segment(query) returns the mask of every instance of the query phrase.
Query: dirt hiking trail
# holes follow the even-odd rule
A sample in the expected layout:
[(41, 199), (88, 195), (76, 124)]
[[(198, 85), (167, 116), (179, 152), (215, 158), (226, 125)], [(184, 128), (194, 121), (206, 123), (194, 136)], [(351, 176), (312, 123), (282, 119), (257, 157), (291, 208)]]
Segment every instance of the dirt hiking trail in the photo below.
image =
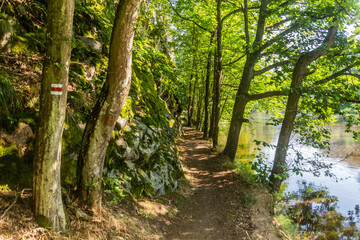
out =
[(224, 171), (221, 159), (211, 152), (211, 144), (206, 140), (202, 139), (202, 133), (189, 128), (184, 128), (184, 136), (177, 142), (185, 172), (191, 186), (191, 192), (183, 207), (165, 230), (165, 239), (178, 240), (188, 239), (195, 240), (214, 240), (251, 239), (250, 236), (253, 230), (249, 208), (244, 203), (245, 198), (244, 193), (244, 189), (250, 188), (250, 185), (238, 175), (232, 172)]

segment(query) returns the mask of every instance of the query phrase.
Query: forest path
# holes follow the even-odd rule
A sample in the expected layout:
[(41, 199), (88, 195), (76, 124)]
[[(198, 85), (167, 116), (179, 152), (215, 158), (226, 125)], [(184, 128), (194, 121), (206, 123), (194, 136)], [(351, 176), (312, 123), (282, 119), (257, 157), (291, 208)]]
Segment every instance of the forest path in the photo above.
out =
[(206, 140), (202, 139), (202, 133), (190, 128), (184, 128), (185, 135), (177, 141), (186, 177), (190, 181), (191, 192), (177, 215), (165, 229), (166, 233), (166, 239), (177, 240), (232, 240), (249, 239), (253, 228), (250, 217), (250, 210), (243, 204), (246, 199), (244, 193), (250, 186), (238, 175), (232, 172), (224, 170), (223, 161), (211, 152), (211, 144)]

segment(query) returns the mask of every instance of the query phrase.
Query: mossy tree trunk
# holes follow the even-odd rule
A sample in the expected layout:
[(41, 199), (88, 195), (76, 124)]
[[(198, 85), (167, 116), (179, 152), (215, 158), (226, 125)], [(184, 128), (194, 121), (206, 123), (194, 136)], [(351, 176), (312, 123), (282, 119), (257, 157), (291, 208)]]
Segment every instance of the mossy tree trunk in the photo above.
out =
[(274, 191), (279, 191), (281, 184), (284, 178), (280, 176), (285, 173), (286, 169), (284, 167), (286, 164), (286, 156), (290, 138), (294, 127), (297, 111), (298, 105), (301, 95), (300, 87), (307, 72), (307, 67), (313, 62), (324, 54), (334, 43), (337, 30), (337, 27), (333, 26), (329, 28), (329, 29), (326, 37), (323, 44), (314, 50), (310, 52), (302, 54), (299, 58), (294, 68), (292, 77), (291, 88), (292, 91), (289, 94), (286, 107), (285, 114), (282, 125), (275, 154), (273, 167), (271, 173), (269, 180), (271, 189)]
[(111, 38), (109, 62), (106, 80), (103, 87), (99, 98), (95, 106), (85, 129), (81, 146), (78, 164), (78, 190), (82, 201), (95, 212), (100, 212), (102, 196), (102, 180), (103, 168), (107, 147), (117, 119), (130, 89), (132, 65), (132, 49), (136, 23), (139, 13), (141, 0), (121, 0), (117, 9)]
[(33, 184), (33, 189), (34, 211), (35, 217), (41, 226), (52, 228), (54, 230), (65, 230), (68, 224), (62, 200), (61, 193), (60, 168), (61, 164), (61, 147), (66, 108), (68, 76), (70, 59), (74, 8), (74, 0), (50, 0), (48, 3), (48, 14), (46, 52), (44, 60), (41, 90), (38, 129), (35, 142)]

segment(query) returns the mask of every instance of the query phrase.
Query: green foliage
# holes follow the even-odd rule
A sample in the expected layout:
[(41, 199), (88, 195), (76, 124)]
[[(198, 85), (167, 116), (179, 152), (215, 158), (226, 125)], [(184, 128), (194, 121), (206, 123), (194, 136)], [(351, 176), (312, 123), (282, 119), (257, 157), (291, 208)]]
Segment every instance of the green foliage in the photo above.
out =
[(14, 52), (40, 53), (44, 53), (45, 49), (45, 26), (46, 7), (43, 1), (33, 0), (29, 1), (17, 1), (10, 4), (7, 2), (2, 3), (2, 12), (0, 16), (0, 36), (5, 32), (11, 32), (11, 38), (8, 47)]
[(131, 177), (130, 177), (126, 175), (121, 175), (118, 171), (113, 169), (105, 174), (103, 178), (104, 190), (106, 193), (112, 196), (112, 198), (109, 202), (109, 204), (118, 204), (121, 200), (122, 199), (127, 196), (132, 195), (130, 190), (123, 186), (128, 182), (131, 181)]
[(227, 161), (224, 165), (225, 168), (232, 170), (234, 170), (240, 174), (248, 183), (253, 184), (257, 183), (257, 179), (258, 177), (259, 176), (255, 175), (254, 169), (252, 169), (253, 164), (251, 163), (253, 162), (248, 162), (240, 159), (236, 159), (235, 162), (233, 162)]
[(251, 168), (254, 172), (258, 182), (263, 185), (266, 186), (268, 185), (269, 178), (271, 170), (271, 169), (267, 163), (261, 158), (258, 158), (252, 162), (251, 163)]
[(9, 75), (5, 72), (4, 71), (0, 71), (0, 112), (10, 114), (18, 111), (21, 110), (21, 103), (19, 98), (17, 94), (10, 81)]
[(10, 190), (9, 186), (7, 184), (5, 185), (0, 185), (0, 191), (6, 191)]
[(83, 120), (78, 114), (71, 111), (67, 111), (65, 122), (65, 127), (62, 140), (62, 156), (61, 173), (62, 185), (66, 187), (74, 187), (76, 183), (76, 170), (77, 166), (78, 150), (80, 149), (83, 132), (83, 130), (79, 127), (79, 123)]
[[(76, 1), (74, 20), (74, 30), (77, 36), (81, 36), (94, 38), (103, 44), (103, 52), (108, 54), (110, 41), (111, 36), (112, 26), (115, 16), (116, 3), (114, 1), (102, 0), (91, 0), (86, 2), (80, 1)], [(79, 53), (75, 53), (72, 57), (78, 57), (83, 60), (85, 56), (81, 56), (81, 50)], [(78, 43), (79, 44), (84, 46), (82, 42), (78, 39), (74, 43), (76, 47)], [(87, 57), (92, 57), (90, 52), (88, 52), (89, 56)]]

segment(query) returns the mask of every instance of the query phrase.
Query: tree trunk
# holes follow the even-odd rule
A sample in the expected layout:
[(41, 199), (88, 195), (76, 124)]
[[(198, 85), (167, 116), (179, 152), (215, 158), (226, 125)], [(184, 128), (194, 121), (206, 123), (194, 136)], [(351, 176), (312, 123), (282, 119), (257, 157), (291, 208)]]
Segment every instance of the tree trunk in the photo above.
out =
[[(222, 154), (232, 161), (235, 161), (237, 147), (240, 133), (243, 122), (248, 122), (248, 120), (244, 119), (245, 109), (248, 102), (248, 94), (251, 82), (254, 75), (254, 67), (260, 56), (262, 51), (258, 50), (251, 53), (249, 47), (246, 47), (246, 60), (240, 84), (237, 92), (232, 115), (227, 141), (225, 148)], [(257, 25), (257, 29), (255, 39), (253, 43), (253, 49), (259, 48), (262, 43), (265, 28), (266, 18), (266, 11), (269, 0), (261, 0), (261, 4), (259, 16)], [(245, 32), (247, 45), (249, 45), (250, 39), (248, 30), (247, 1), (248, 0), (244, 0), (244, 14)]]
[(248, 121), (244, 119), (245, 109), (248, 102), (249, 101), (247, 96), (250, 86), (251, 81), (253, 77), (254, 66), (258, 58), (258, 55), (252, 56), (255, 54), (251, 54), (247, 57), (240, 85), (237, 92), (232, 115), (229, 131), (225, 148), (222, 154), (224, 155), (232, 161), (235, 160), (238, 142), (241, 129), (243, 123)]
[(291, 90), (292, 90), (288, 98), (285, 114), (282, 125), (279, 137), (274, 159), (274, 163), (269, 180), (270, 187), (274, 191), (279, 191), (281, 184), (284, 179), (281, 175), (282, 175), (287, 171), (284, 167), (286, 164), (286, 158), (289, 142), (294, 125), (297, 112), (298, 103), (300, 99), (301, 95), (300, 87), (301, 87), (303, 80), (306, 75), (307, 67), (313, 62), (324, 54), (334, 44), (337, 27), (330, 27), (326, 38), (323, 44), (319, 47), (311, 52), (302, 55), (298, 60), (294, 68), (292, 77)]
[(125, 100), (128, 95), (131, 82), (133, 37), (135, 32), (135, 27), (139, 12), (140, 4), (141, 0), (120, 0), (117, 10), (112, 33), (110, 48), (109, 64), (107, 73), (107, 77), (100, 95), (85, 129), (81, 146), (78, 164), (78, 189), (82, 201), (95, 212), (99, 212), (101, 208), (102, 192), (102, 180), (103, 166), (108, 143), (112, 134), (115, 124)]
[(196, 128), (197, 130), (201, 129), (201, 124), (202, 120), (201, 122), (202, 112), (202, 107), (203, 93), (202, 88), (199, 87), (198, 90), (198, 94), (197, 109), (196, 120), (197, 118), (196, 123)]
[(205, 96), (204, 103), (205, 101), (204, 112), (205, 115), (203, 125), (204, 132), (203, 137), (204, 139), (208, 138), (209, 118), (209, 107), (210, 87), (210, 76), (211, 68), (212, 46), (214, 39), (215, 32), (212, 32), (210, 39), (209, 50), (206, 68), (205, 90)]
[(189, 94), (187, 114), (188, 114), (187, 125), (189, 127), (191, 127), (192, 123), (191, 125), (192, 114), (191, 116), (192, 109), (191, 111), (192, 95), (192, 80), (193, 76), (192, 72), (190, 76), (189, 87)]
[(64, 126), (66, 107), (68, 78), (71, 48), (74, 8), (74, 0), (50, 0), (48, 3), (48, 10), (46, 50), (46, 55), (44, 59), (40, 101), (40, 109), (38, 127), (35, 143), (34, 159), (33, 186), (34, 213), (36, 219), (40, 226), (52, 228), (54, 230), (66, 230), (68, 223), (61, 196), (61, 185), (60, 176), (62, 136)]
[(217, 44), (217, 53), (216, 70), (214, 76), (214, 121), (213, 138), (212, 136), (213, 142), (213, 148), (216, 149), (218, 148), (218, 139), (219, 129), (220, 115), (221, 93), (220, 87), (222, 75), (222, 31), (221, 8), (221, 4), (222, 0), (217, 0), (217, 28), (216, 32), (217, 38), (216, 36)]
[(211, 114), (210, 121), (209, 138), (211, 138), (212, 139), (214, 135), (215, 121), (215, 107), (214, 103), (215, 99), (214, 100), (215, 84), (215, 74), (217, 66), (217, 50), (215, 46), (214, 53), (214, 80), (212, 86), (213, 91), (212, 96), (212, 103)]
[[(195, 63), (193, 71), (194, 69), (195, 73), (195, 79), (192, 90), (192, 94), (190, 106), (189, 122), (188, 126), (191, 127), (192, 125), (192, 119), (194, 115), (195, 103), (195, 94), (198, 83), (198, 77), (197, 68), (197, 64)], [(196, 59), (193, 60), (196, 62)]]

